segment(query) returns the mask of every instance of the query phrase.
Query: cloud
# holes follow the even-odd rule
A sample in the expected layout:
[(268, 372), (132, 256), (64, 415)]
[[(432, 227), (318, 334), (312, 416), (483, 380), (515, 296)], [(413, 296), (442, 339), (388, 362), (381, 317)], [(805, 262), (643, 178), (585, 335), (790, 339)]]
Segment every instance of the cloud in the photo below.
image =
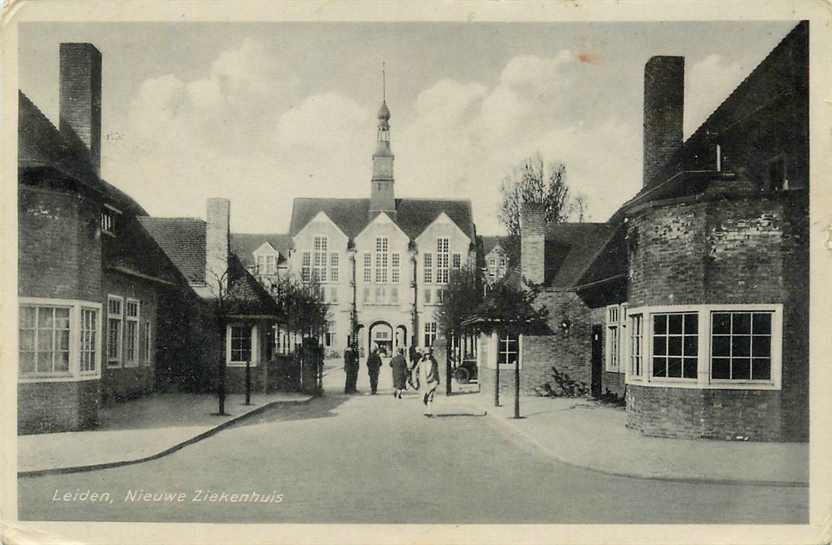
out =
[(735, 88), (750, 71), (735, 61), (729, 61), (719, 54), (710, 54), (692, 65), (686, 71), (685, 83), (686, 107), (684, 119), (684, 134), (685, 138), (692, 134)]

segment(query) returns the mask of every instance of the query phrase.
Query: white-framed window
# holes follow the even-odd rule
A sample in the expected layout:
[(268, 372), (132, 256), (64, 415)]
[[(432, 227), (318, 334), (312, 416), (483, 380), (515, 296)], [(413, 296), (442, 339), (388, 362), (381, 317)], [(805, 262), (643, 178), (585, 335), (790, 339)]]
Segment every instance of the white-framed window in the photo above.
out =
[(127, 298), (125, 304), (126, 313), (125, 326), (125, 345), (124, 349), (125, 361), (123, 365), (131, 367), (138, 366), (139, 362), (139, 348), (140, 304), (139, 300)]
[(399, 284), (401, 275), (400, 271), (401, 265), (401, 258), (400, 253), (394, 251), (391, 255), (391, 282), (394, 284)]
[(71, 376), (70, 361), (71, 306), (45, 306), (25, 305), (20, 307), (20, 320), (19, 329), (20, 337), (19, 360), (20, 376)]
[(266, 256), (260, 255), (261, 256), (257, 256), (257, 266), (256, 264), (258, 274), (265, 274), (266, 272)]
[(643, 318), (641, 314), (631, 314), (629, 319), (630, 325), (630, 361), (629, 374), (635, 377), (639, 378), (643, 377), (644, 368), (644, 364), (642, 352), (643, 342)]
[(339, 282), (340, 273), (339, 254), (337, 253), (330, 253), (330, 261), (329, 278), (331, 282)]
[(107, 363), (108, 367), (120, 367), (122, 362), (123, 315), (123, 297), (112, 295), (108, 295), (107, 306)]
[(423, 257), (423, 284), (431, 284), (433, 281), (433, 268), (432, 253), (425, 253)]
[(447, 238), (441, 237), (437, 239), (436, 253), (437, 257), (436, 270), (436, 282), (442, 284), (447, 284), (449, 280), (449, 239)]
[(619, 305), (609, 305), (606, 309), (606, 315), (605, 370), (609, 372), (619, 372), (620, 352), (621, 314)]
[(781, 384), (782, 328), (782, 304), (738, 304), (734, 305), (699, 305), (644, 307), (629, 310), (630, 340), (630, 364), (627, 369), (626, 381), (647, 385), (698, 388), (765, 389), (779, 389)]
[(311, 270), (312, 272), (312, 255), (310, 251), (306, 251), (302, 253), (302, 257), (301, 278), (303, 282), (307, 282), (311, 281), (312, 275)]
[(499, 366), (505, 366), (514, 368), (515, 362), (520, 363), (520, 335), (506, 332), (497, 333), (497, 340), (496, 361)]
[(244, 366), (248, 360), (251, 366), (256, 366), (257, 362), (257, 327), (244, 324), (229, 324), (226, 329), (226, 361), (228, 366)]
[(437, 336), (437, 324), (434, 320), (430, 322), (425, 322), (424, 327), (424, 347), (431, 347), (433, 346)]
[(23, 382), (40, 382), (73, 381), (99, 378), (101, 369), (101, 304), (86, 301), (21, 297), (19, 301), (19, 326), (18, 381)]
[(145, 320), (142, 334), (143, 358), (143, 362), (146, 366), (150, 366), (152, 363), (152, 333), (150, 320)]
[(100, 227), (102, 232), (115, 237), (117, 233), (117, 222), (118, 212), (111, 208), (105, 206), (100, 213)]
[(457, 253), (454, 253), (452, 257), (452, 266), (455, 271), (459, 271), (461, 268), (461, 254)]
[(315, 236), (313, 242), (313, 259), (312, 280), (319, 282), (327, 282), (328, 240), (326, 236)]
[(764, 311), (757, 312), (727, 311), (725, 312), (713, 312), (711, 316), (711, 376), (713, 381), (745, 381), (749, 382), (762, 381), (767, 382), (771, 380), (772, 366), (772, 331), (773, 313)]
[(372, 280), (372, 259), (371, 254), (368, 252), (363, 254), (363, 281), (366, 283), (370, 283)]
[(387, 237), (376, 237), (375, 270), (375, 283), (387, 283), (388, 275), (388, 259), (389, 241)]

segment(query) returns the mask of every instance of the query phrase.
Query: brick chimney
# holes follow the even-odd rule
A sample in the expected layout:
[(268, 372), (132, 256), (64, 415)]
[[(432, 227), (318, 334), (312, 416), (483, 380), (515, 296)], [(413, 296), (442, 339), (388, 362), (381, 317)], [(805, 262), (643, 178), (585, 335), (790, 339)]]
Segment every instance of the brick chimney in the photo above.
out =
[(684, 57), (676, 56), (654, 56), (645, 64), (644, 81), (643, 164), (643, 183), (645, 187), (654, 182), (654, 178), (682, 146), (684, 98)]
[(86, 154), (96, 174), (100, 174), (101, 152), (101, 54), (94, 45), (87, 43), (61, 43), (60, 48), (60, 89), (59, 128), (63, 136)]
[(227, 273), (230, 250), (230, 200), (222, 198), (211, 198), (207, 200), (206, 229), (206, 283), (217, 291), (224, 290), (227, 285)]
[(535, 203), (525, 203), (521, 209), (520, 225), (521, 237), (521, 277), (535, 284), (543, 283), (545, 276), (545, 234), (546, 226), (544, 205)]

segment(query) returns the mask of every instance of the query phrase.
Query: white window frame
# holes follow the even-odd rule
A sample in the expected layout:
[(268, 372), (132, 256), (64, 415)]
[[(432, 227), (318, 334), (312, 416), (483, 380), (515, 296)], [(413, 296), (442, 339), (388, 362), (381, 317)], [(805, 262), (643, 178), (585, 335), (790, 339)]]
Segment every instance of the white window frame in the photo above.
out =
[(426, 321), (423, 328), (423, 337), (424, 347), (427, 348), (432, 347), (435, 343), (437, 338), (438, 332), (438, 327), (436, 321)]
[[(771, 304), (732, 304), (647, 306), (628, 309), (631, 331), (633, 316), (642, 315), (642, 333), (641, 340), (642, 368), (643, 373), (641, 377), (634, 375), (631, 365), (626, 366), (625, 383), (647, 386), (704, 389), (763, 390), (780, 390), (782, 382), (783, 305), (779, 303)], [(771, 379), (766, 381), (711, 379), (711, 347), (712, 315), (717, 312), (771, 312)], [(666, 313), (698, 313), (697, 379), (653, 377), (652, 361), (653, 315)]]
[(312, 272), (311, 277), (314, 281), (321, 283), (327, 282), (327, 266), (329, 257), (328, 252), (328, 237), (324, 235), (316, 235), (313, 240)]
[(312, 253), (308, 251), (304, 251), (301, 255), (301, 278), (302, 282), (310, 282), (312, 278)]
[(363, 283), (372, 283), (372, 254), (369, 252), (365, 252), (363, 255)]
[(117, 236), (117, 230), (118, 218), (121, 214), (121, 212), (115, 208), (108, 205), (104, 204), (100, 212), (99, 220), (101, 232), (113, 237)]
[(329, 260), (329, 281), (332, 283), (338, 283), (340, 278), (340, 255), (336, 252), (332, 252), (334, 253), (330, 253)]
[(423, 255), (423, 284), (433, 284), (433, 264), (432, 253), (428, 252)]
[[(101, 378), (103, 352), (106, 345), (103, 340), (104, 322), (103, 318), (104, 314), (102, 303), (83, 300), (59, 299), (28, 297), (18, 297), (18, 312), (25, 306), (70, 308), (70, 326), (69, 373), (45, 374), (28, 373), (24, 376), (20, 372), (19, 362), (17, 363), (18, 383), (61, 382), (75, 382), (89, 380), (96, 380)], [(80, 366), (81, 354), (81, 323), (83, 310), (96, 312), (96, 322), (94, 334), (95, 369), (82, 371)]]
[(389, 245), (389, 239), (386, 237), (376, 237), (375, 242), (375, 261), (374, 276), (376, 284), (386, 284), (388, 281), (388, 267)]
[(449, 265), (450, 253), (450, 242), (448, 237), (437, 237), (436, 254), (437, 258), (436, 263), (436, 284), (447, 284), (449, 280), (450, 269)]
[[(234, 327), (246, 327), (247, 324), (241, 323), (231, 323), (226, 326), (226, 365), (229, 367), (245, 367), (246, 363), (245, 361), (232, 360), (232, 332)], [(256, 368), (259, 356), (258, 351), (259, 346), (258, 329), (257, 325), (252, 325), (249, 330), (251, 342), (251, 359), (250, 366)]]
[(621, 366), (622, 345), (621, 341), (622, 335), (622, 320), (621, 305), (616, 304), (606, 306), (606, 316), (604, 333), (605, 335), (605, 348), (604, 352), (605, 366), (605, 371), (618, 373), (622, 371)]
[[(132, 298), (126, 298), (123, 310), (124, 320), (123, 329), (124, 327), (123, 350), (124, 367), (138, 367), (140, 363), (140, 342), (141, 304), (139, 300)], [(128, 309), (130, 305), (135, 305), (136, 313), (134, 317), (129, 316)], [(128, 338), (130, 329), (129, 323), (134, 324), (134, 328), (133, 339)], [(133, 344), (133, 355), (132, 360), (129, 356), (129, 351), (128, 347), (131, 340)]]
[(153, 361), (153, 351), (151, 321), (145, 318), (142, 341), (143, 355), (142, 363), (146, 366), (151, 366)]
[(391, 283), (395, 284), (399, 284), (401, 280), (401, 254), (398, 252), (393, 252), (391, 255)]
[[(124, 298), (116, 295), (108, 294), (107, 298), (106, 327), (106, 341), (107, 363), (107, 368), (118, 368), (122, 367), (123, 361), (123, 357), (124, 341), (123, 337), (124, 327), (124, 316), (125, 312), (124, 303)], [(115, 356), (111, 357), (110, 352), (110, 319), (119, 320), (118, 333), (118, 344)], [(111, 315), (110, 310), (110, 303), (114, 301), (118, 301), (120, 306), (120, 313)]]

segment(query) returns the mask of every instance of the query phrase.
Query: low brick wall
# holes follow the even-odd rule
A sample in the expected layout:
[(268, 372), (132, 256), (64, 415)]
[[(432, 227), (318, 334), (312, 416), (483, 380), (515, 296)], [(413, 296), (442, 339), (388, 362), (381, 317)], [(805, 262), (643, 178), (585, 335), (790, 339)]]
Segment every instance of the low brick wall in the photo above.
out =
[(632, 385), (627, 388), (626, 412), (627, 416), (627, 426), (650, 436), (696, 439), (746, 440), (763, 441), (806, 441), (800, 430), (785, 424), (781, 408), (781, 392), (769, 390), (733, 390), (670, 388)]
[(154, 386), (154, 375), (152, 366), (141, 365), (143, 366), (104, 369), (101, 383), (101, 398), (103, 403), (117, 402), (131, 399), (152, 393)]
[(18, 384), (18, 435), (84, 430), (96, 427), (98, 420), (99, 394), (100, 384), (99, 379), (74, 382), (43, 382)]
[(601, 391), (603, 395), (608, 392), (614, 394), (620, 398), (623, 398), (625, 394), (625, 374), (612, 372), (602, 371), (602, 387)]

